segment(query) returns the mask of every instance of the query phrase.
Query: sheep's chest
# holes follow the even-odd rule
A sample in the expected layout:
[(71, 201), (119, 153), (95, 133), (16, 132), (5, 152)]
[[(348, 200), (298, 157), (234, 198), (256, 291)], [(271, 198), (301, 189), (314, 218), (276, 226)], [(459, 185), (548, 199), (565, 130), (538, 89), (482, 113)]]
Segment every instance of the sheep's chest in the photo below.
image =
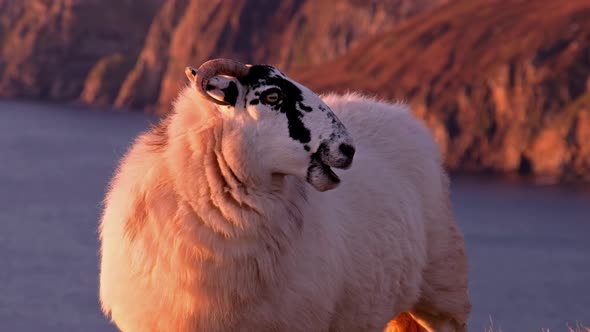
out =
[(210, 279), (206, 284), (202, 283), (192, 285), (197, 289), (192, 294), (202, 294), (200, 298), (196, 298), (192, 308), (193, 313), (189, 319), (194, 322), (195, 330), (214, 331), (327, 331), (333, 318), (335, 298), (338, 291), (336, 282), (331, 283), (326, 278), (331, 274), (323, 273), (321, 268), (310, 272), (312, 261), (300, 262), (296, 259), (288, 258), (282, 260), (299, 266), (294, 272), (291, 264), (277, 265), (273, 271), (264, 271), (244, 264), (242, 270), (216, 270), (213, 274), (210, 270), (208, 276), (216, 275), (219, 277)]

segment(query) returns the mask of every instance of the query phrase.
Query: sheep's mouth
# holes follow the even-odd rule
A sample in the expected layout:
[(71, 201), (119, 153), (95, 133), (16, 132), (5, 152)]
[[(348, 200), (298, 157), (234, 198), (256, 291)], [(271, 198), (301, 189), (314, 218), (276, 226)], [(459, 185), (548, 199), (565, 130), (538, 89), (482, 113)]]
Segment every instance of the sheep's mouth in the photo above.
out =
[(312, 155), (310, 164), (307, 171), (307, 182), (311, 184), (316, 189), (321, 192), (333, 189), (338, 186), (340, 182), (340, 178), (332, 171), (331, 167), (321, 161), (318, 154)]

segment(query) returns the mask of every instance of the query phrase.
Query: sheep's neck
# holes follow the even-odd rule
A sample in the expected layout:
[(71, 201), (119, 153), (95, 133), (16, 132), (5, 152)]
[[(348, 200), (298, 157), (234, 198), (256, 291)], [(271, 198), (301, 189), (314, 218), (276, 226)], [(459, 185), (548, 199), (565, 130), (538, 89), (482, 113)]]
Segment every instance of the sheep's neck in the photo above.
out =
[[(282, 187), (264, 191), (259, 187), (250, 186), (239, 177), (244, 175), (244, 165), (233, 165), (227, 160), (245, 160), (236, 156), (227, 156), (222, 149), (221, 141), (223, 136), (219, 128), (215, 127), (201, 133), (199, 137), (191, 143), (195, 152), (192, 157), (197, 159), (200, 170), (196, 175), (198, 179), (199, 188), (191, 188), (194, 199), (189, 200), (193, 210), (201, 219), (204, 227), (208, 228), (217, 238), (216, 245), (234, 248), (236, 252), (228, 254), (237, 254), (241, 257), (246, 257), (250, 251), (255, 256), (260, 255), (260, 250), (276, 256), (300, 235), (302, 217), (299, 207), (304, 200), (303, 186), (297, 181), (284, 181)], [(233, 171), (239, 166), (239, 172)], [(236, 149), (240, 154), (243, 149)]]

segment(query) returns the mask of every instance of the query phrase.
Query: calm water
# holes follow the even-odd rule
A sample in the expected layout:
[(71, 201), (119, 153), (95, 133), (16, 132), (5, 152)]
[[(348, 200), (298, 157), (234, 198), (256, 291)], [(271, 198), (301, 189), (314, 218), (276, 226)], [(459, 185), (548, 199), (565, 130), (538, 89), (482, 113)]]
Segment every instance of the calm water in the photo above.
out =
[[(134, 136), (148, 125), (149, 119), (142, 114), (91, 112), (78, 107), (16, 102), (0, 102), (0, 331), (115, 331), (101, 315), (97, 299), (98, 247), (96, 228), (105, 186), (118, 160)], [(470, 331), (482, 331), (490, 325), (490, 318), (505, 331), (539, 331), (543, 328), (565, 332), (568, 321), (573, 326), (577, 320), (590, 326), (590, 194), (577, 188), (559, 187), (535, 187), (474, 178), (455, 178), (453, 184), (453, 198), (459, 222), (465, 233), (471, 264), (471, 292), (474, 304), (470, 325)]]

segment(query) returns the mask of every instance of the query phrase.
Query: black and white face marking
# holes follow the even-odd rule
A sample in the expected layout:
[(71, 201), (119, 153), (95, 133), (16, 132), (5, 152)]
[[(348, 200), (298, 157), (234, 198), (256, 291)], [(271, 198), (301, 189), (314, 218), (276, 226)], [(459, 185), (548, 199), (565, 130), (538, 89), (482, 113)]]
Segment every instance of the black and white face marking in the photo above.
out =
[[(310, 113), (314, 109), (305, 102), (303, 91), (298, 87), (281, 72), (270, 66), (257, 65), (250, 68), (250, 73), (245, 77), (239, 79), (241, 83), (249, 88), (250, 105), (264, 104), (273, 110), (285, 114), (288, 121), (289, 135), (291, 138), (304, 144), (310, 143), (311, 139), (311, 129), (306, 127), (303, 121), (304, 113)], [(273, 102), (269, 98), (274, 98), (275, 95), (279, 99)]]
[(238, 112), (242, 109), (255, 115), (264, 125), (258, 124), (259, 136), (267, 141), (256, 144), (268, 146), (269, 162), (275, 163), (274, 169), (279, 172), (302, 176), (319, 191), (325, 191), (336, 187), (340, 180), (330, 167), (347, 168), (351, 165), (355, 151), (352, 139), (344, 126), (332, 111), (319, 97), (304, 86), (290, 79), (274, 67), (265, 65), (255, 65), (250, 67), (248, 74), (238, 78), (223, 78), (217, 75), (211, 79), (207, 86), (208, 93), (215, 98), (226, 102)]

